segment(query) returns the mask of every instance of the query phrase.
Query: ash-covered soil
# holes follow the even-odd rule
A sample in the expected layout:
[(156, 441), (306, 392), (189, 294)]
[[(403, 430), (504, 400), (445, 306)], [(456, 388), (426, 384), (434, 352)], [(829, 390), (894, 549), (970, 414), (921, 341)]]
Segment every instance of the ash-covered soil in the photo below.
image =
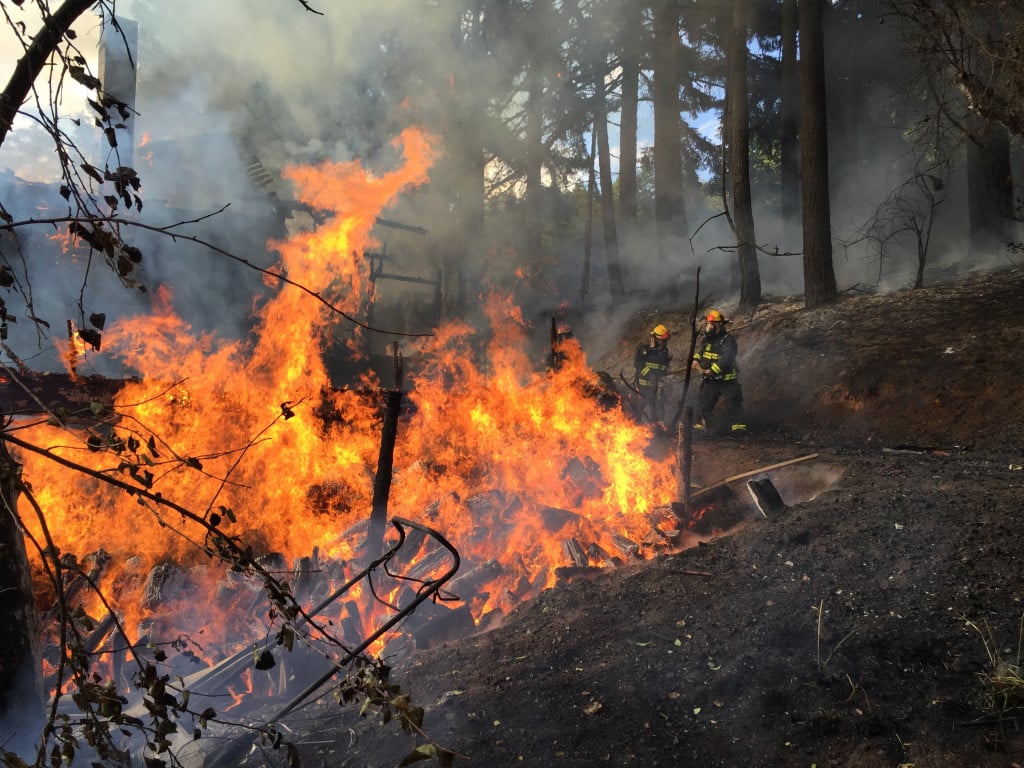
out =
[[(754, 477), (770, 479), (787, 507), (767, 518), (756, 509), (743, 481), (733, 482), (708, 515), (693, 548), (565, 583), (516, 609), (499, 629), (418, 653), (392, 670), (392, 679), (426, 710), (424, 729), (432, 740), (456, 753), (455, 765), (552, 767), (635, 766), (951, 767), (1024, 765), (1024, 692), (1011, 676), (1023, 660), (1024, 548), (1024, 270), (1013, 269), (885, 295), (845, 295), (834, 306), (806, 311), (798, 299), (768, 302), (751, 315), (732, 317), (741, 350), (742, 381), (752, 434), (745, 439), (708, 438), (693, 446), (693, 483), (698, 487), (775, 463), (805, 459)], [(421, 741), (326, 698), (297, 710), (287, 724), (306, 766), (393, 766)], [(623, 336), (635, 340), (652, 320), (677, 330), (671, 345), (677, 361), (686, 360), (690, 306), (675, 312), (645, 312)], [(614, 373), (628, 364), (631, 342), (599, 365)]]

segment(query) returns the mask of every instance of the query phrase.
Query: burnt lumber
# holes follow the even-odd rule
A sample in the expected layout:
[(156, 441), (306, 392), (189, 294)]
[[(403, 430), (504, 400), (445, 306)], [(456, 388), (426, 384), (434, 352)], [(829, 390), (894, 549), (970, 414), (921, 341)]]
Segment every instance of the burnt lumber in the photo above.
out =
[(19, 372), (17, 379), (8, 371), (0, 372), (0, 409), (12, 416), (28, 416), (56, 412), (90, 412), (94, 402), (111, 408), (117, 394), (127, 383), (140, 382), (138, 378), (117, 379), (97, 375), (87, 376), (73, 376), (67, 373), (43, 373), (27, 371)]
[(452, 579), (449, 583), (447, 590), (457, 595), (473, 597), (481, 587), (499, 577), (504, 571), (502, 564), (496, 559), (491, 559), (479, 565)]
[(582, 567), (587, 567), (589, 564), (589, 556), (584, 552), (583, 548), (577, 539), (570, 538), (563, 541), (563, 549), (575, 566)]
[[(82, 558), (80, 571), (71, 572), (65, 578), (65, 582), (63, 586), (63, 604), (69, 605), (78, 598), (79, 594), (92, 584), (96, 584), (112, 561), (111, 555), (101, 548)], [(51, 608), (42, 615), (42, 623), (46, 624), (57, 620), (60, 614), (61, 602), (57, 601)]]
[(757, 508), (766, 519), (773, 515), (783, 513), (788, 508), (770, 479), (750, 480), (746, 484)]
[(617, 556), (613, 556), (597, 543), (590, 543), (587, 548), (587, 554), (590, 560), (601, 567), (617, 567), (624, 564), (623, 560)]
[(643, 559), (640, 552), (640, 546), (631, 540), (619, 534), (613, 535), (613, 541), (618, 549), (630, 560), (639, 560)]
[(463, 637), (477, 631), (470, 606), (464, 602), (453, 609), (438, 603), (427, 601), (408, 617), (403, 628), (412, 638), (417, 649), (427, 649), (448, 641)]
[(818, 458), (818, 453), (812, 453), (807, 455), (761, 467), (745, 472), (730, 476), (720, 481), (696, 490), (692, 495), (692, 499), (697, 499), (715, 491), (723, 486), (726, 486), (736, 481), (778, 469), (798, 463)]

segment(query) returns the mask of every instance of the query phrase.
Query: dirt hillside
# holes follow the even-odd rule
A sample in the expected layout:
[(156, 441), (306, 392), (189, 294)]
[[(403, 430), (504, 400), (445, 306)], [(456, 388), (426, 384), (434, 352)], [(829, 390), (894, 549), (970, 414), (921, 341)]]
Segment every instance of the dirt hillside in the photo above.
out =
[[(809, 312), (797, 299), (770, 302), (746, 317), (725, 306), (741, 346), (742, 382), (752, 435), (742, 440), (708, 438), (694, 445), (694, 486), (797, 458), (804, 460), (752, 477), (771, 480), (786, 508), (767, 517), (757, 510), (743, 482), (734, 482), (694, 528), (693, 545), (679, 552), (569, 581), (516, 609), (497, 630), (415, 654), (391, 675), (426, 711), (424, 726), (431, 739), (456, 753), (455, 765), (590, 768), (597, 766), (807, 766), (921, 768), (1024, 765), (1024, 681), (1021, 676), (1024, 607), (1024, 396), (1024, 270), (1013, 269), (886, 295), (845, 295), (833, 306)], [(326, 697), (295, 712), (289, 722), (305, 766), (395, 766), (417, 742), (392, 724), (383, 727)], [(685, 359), (690, 307), (638, 316), (622, 335), (634, 338), (653, 320), (678, 330), (672, 342), (676, 360)], [(617, 372), (631, 351), (626, 347), (601, 364)], [(271, 750), (252, 759), (283, 765), (284, 755)]]

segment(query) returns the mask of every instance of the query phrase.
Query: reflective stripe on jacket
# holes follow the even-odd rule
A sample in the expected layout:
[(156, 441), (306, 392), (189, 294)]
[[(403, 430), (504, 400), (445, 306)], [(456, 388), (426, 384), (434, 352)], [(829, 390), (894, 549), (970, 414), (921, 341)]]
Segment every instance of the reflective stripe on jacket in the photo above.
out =
[(705, 334), (704, 339), (695, 351), (693, 358), (700, 366), (705, 377), (715, 380), (725, 381), (736, 380), (738, 376), (738, 369), (736, 364), (737, 346), (735, 339), (726, 330), (712, 335)]
[(638, 385), (646, 387), (657, 386), (661, 385), (661, 378), (667, 373), (671, 359), (671, 355), (666, 347), (652, 347), (648, 343), (638, 347), (635, 354), (634, 361)]

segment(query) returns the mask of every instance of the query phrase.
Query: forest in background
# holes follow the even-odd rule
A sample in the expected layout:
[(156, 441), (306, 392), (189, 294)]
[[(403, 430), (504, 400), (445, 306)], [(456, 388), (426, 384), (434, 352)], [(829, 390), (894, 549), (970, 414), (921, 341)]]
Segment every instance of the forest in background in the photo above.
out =
[[(927, 269), (966, 271), (1015, 260), (1020, 248), (1019, 152), (1024, 123), (1024, 12), (1011, 2), (824, 2), (586, 2), (358, 3), (338, 12), (305, 2), (219, 5), (68, 1), (53, 7), (44, 1), (3, 7), (15, 56), (0, 101), (1, 218), (0, 320), (8, 373), (22, 373), (23, 360), (45, 367), (56, 342), (99, 348), (104, 323), (149, 305), (156, 288), (174, 285), (179, 310), (201, 330), (226, 324), (243, 337), (253, 294), (287, 282), (270, 241), (322, 226), (318, 208), (296, 202), (289, 169), (355, 161), (386, 175), (402, 156), (394, 140), (413, 124), (439, 139), (428, 180), (388, 209), (361, 269), (394, 268), (401, 279), (379, 286), (371, 323), (368, 304), (338, 314), (340, 340), (363, 339), (376, 352), (375, 325), (400, 333), (428, 332), (447, 319), (485, 323), (484, 292), (506, 290), (543, 333), (547, 316), (590, 310), (601, 318), (581, 334), (597, 349), (617, 334), (615, 317), (645, 306), (688, 304), (698, 269), (704, 291), (755, 308), (767, 292), (803, 294), (807, 308), (827, 305), (849, 284), (870, 289), (925, 284)], [(24, 563), (10, 557), (0, 578), (6, 599), (22, 602), (6, 611), (5, 692), (30, 645)], [(221, 519), (173, 508), (212, 537), (218, 558), (264, 579), (284, 617), (302, 612), (279, 582), (231, 538), (219, 539)], [(8, 461), (4, 545), (21, 546), (15, 499), (32, 491)], [(84, 41), (102, 26), (107, 57), (126, 51), (132, 77), (120, 84)], [(145, 443), (136, 442), (124, 464), (129, 494), (148, 495)], [(67, 657), (88, 703), (107, 702), (72, 643)], [(353, 288), (340, 277), (332, 285), (308, 289), (330, 308)], [(178, 260), (183, 240), (223, 259)], [(40, 545), (60, 594), (60, 552)], [(66, 110), (64, 97), (83, 88), (86, 116)], [(191, 12), (197, 21), (183, 34), (175, 22)], [(184, 469), (199, 469), (194, 458), (173, 458)], [(89, 451), (126, 446), (88, 442)], [(169, 501), (155, 492), (147, 500), (158, 507)], [(21, 439), (7, 428), (5, 445)]]

